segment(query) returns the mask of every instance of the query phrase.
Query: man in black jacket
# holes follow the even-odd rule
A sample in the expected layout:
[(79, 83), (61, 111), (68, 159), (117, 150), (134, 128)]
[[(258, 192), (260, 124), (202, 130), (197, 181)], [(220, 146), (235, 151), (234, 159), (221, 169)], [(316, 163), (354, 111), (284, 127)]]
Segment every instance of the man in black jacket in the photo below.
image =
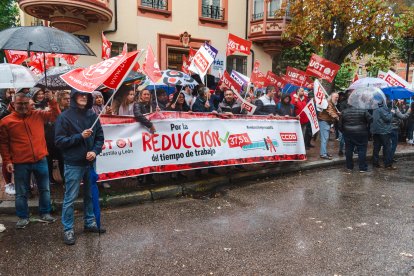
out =
[(368, 111), (350, 106), (348, 108), (344, 109), (340, 117), (339, 123), (339, 127), (344, 136), (345, 140), (346, 161), (346, 165), (348, 170), (353, 170), (354, 165), (353, 162), (353, 155), (354, 149), (356, 146), (358, 153), (359, 169), (361, 173), (367, 171), (368, 167), (366, 163), (366, 157), (368, 141), (368, 136), (369, 132), (368, 125), (372, 118)]
[(257, 107), (255, 113), (255, 115), (269, 115), (274, 116), (276, 113), (276, 104), (274, 100), (274, 97), (276, 93), (276, 88), (273, 86), (268, 86), (266, 89), (266, 94), (259, 98), (255, 103)]
[(104, 135), (99, 119), (93, 128), (91, 128), (97, 117), (97, 116), (92, 110), (93, 99), (91, 93), (83, 93), (75, 90), (71, 92), (71, 104), (69, 109), (61, 114), (56, 121), (55, 130), (55, 145), (62, 150), (64, 161), (65, 189), (64, 200), (62, 210), (62, 222), (64, 229), (64, 243), (68, 245), (75, 245), (74, 224), (74, 202), (78, 195), (80, 187), (80, 181), (83, 180), (84, 194), (84, 232), (104, 233), (106, 229), (100, 228), (98, 229), (93, 211), (93, 207), (89, 176), (91, 166), (93, 166), (97, 155), (101, 153), (104, 140)]
[(226, 113), (230, 115), (235, 114), (240, 114), (242, 113), (241, 109), (241, 105), (238, 103), (234, 97), (234, 92), (230, 89), (226, 89), (224, 92), (224, 97), (223, 101), (219, 104), (217, 112), (220, 113)]

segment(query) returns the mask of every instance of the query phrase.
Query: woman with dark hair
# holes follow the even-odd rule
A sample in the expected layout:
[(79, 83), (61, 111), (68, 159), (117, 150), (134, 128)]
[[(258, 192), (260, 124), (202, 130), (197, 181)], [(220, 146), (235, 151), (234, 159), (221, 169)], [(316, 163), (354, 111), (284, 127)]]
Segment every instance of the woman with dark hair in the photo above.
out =
[(134, 115), (135, 92), (132, 86), (123, 85), (119, 90), (117, 99), (113, 101), (112, 107), (111, 107), (115, 115), (125, 116), (129, 116)]
[(187, 103), (185, 99), (185, 94), (182, 92), (179, 93), (174, 95), (171, 105), (166, 109), (169, 111), (188, 112), (190, 111), (190, 108)]

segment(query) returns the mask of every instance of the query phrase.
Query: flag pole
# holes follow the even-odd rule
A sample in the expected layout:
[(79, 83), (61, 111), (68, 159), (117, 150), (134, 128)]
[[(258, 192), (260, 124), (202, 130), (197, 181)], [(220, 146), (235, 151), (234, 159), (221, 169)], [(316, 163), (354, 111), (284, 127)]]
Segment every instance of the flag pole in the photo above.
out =
[(157, 96), (156, 86), (154, 83), (153, 87), (154, 85), (154, 96), (155, 94), (156, 107), (159, 108), (159, 106)]

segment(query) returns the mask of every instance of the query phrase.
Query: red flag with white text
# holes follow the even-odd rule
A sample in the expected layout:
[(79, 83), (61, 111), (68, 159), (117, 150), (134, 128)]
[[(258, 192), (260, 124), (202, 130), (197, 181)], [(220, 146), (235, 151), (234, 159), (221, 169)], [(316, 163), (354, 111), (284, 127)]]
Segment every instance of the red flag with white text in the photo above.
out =
[(9, 50), (4, 50), (7, 61), (10, 63), (18, 65), (22, 64), (28, 57), (27, 52), (23, 51)]
[(267, 79), (266, 81), (266, 75), (260, 71), (259, 66), (260, 68), (260, 63), (257, 59), (254, 63), (253, 71), (250, 78), (250, 82), (254, 84), (255, 87), (261, 88), (265, 86), (266, 86)]
[(314, 85), (314, 97), (316, 106), (318, 110), (322, 110), (327, 108), (328, 106), (327, 95), (328, 97), (327, 93), (321, 83), (316, 78)]
[(78, 68), (60, 76), (68, 85), (79, 91), (86, 92), (92, 92), (102, 85), (103, 85), (111, 89), (117, 90), (135, 63), (138, 57), (139, 51), (135, 51), (124, 55), (120, 55), (103, 61), (97, 64), (94, 64), (86, 68)]
[(288, 66), (286, 70), (286, 80), (290, 83), (297, 86), (307, 86), (309, 80), (307, 77), (306, 71), (305, 73), (304, 71)]
[(190, 66), (191, 62), (189, 62), (189, 61), (185, 55), (183, 53), (182, 58), (183, 61), (182, 66), (182, 72), (187, 73), (185, 74), (190, 74), (190, 72), (188, 68)]
[(315, 76), (315, 77), (324, 79), (330, 82), (332, 82), (337, 74), (341, 67), (341, 66), (326, 59), (315, 54), (312, 54), (310, 61), (306, 70), (306, 74), (311, 76)]
[(226, 56), (232, 55), (233, 54), (237, 52), (242, 53), (248, 55), (250, 55), (250, 50), (252, 45), (252, 41), (246, 40), (230, 33), (229, 32), (228, 38), (228, 42), (226, 48)]
[(149, 45), (148, 45), (145, 62), (143, 66), (143, 70), (153, 83), (156, 83), (162, 76), (161, 70), (155, 57), (151, 46)]
[(278, 76), (271, 71), (268, 71), (266, 75), (266, 79), (267, 81), (266, 86), (272, 85), (279, 88), (283, 88), (287, 83), (286, 80), (279, 76)]
[(312, 135), (316, 134), (319, 130), (319, 125), (316, 111), (314, 103), (314, 99), (313, 99), (309, 101), (302, 111), (303, 112), (306, 114), (310, 122), (312, 130)]
[(111, 48), (112, 44), (105, 36), (102, 31), (102, 59), (109, 59), (111, 55)]

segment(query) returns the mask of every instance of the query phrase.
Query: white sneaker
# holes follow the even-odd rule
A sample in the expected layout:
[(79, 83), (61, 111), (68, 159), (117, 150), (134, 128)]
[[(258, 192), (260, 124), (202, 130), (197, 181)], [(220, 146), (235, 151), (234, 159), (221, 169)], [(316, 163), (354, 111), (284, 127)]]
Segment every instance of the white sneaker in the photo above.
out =
[(0, 233), (4, 232), (6, 229), (6, 227), (2, 224), (0, 224)]
[(413, 140), (408, 140), (407, 143), (409, 144), (413, 144)]
[(15, 187), (14, 183), (8, 183), (10, 184), (6, 184), (5, 187), (5, 192), (10, 195), (14, 195), (16, 194)]

